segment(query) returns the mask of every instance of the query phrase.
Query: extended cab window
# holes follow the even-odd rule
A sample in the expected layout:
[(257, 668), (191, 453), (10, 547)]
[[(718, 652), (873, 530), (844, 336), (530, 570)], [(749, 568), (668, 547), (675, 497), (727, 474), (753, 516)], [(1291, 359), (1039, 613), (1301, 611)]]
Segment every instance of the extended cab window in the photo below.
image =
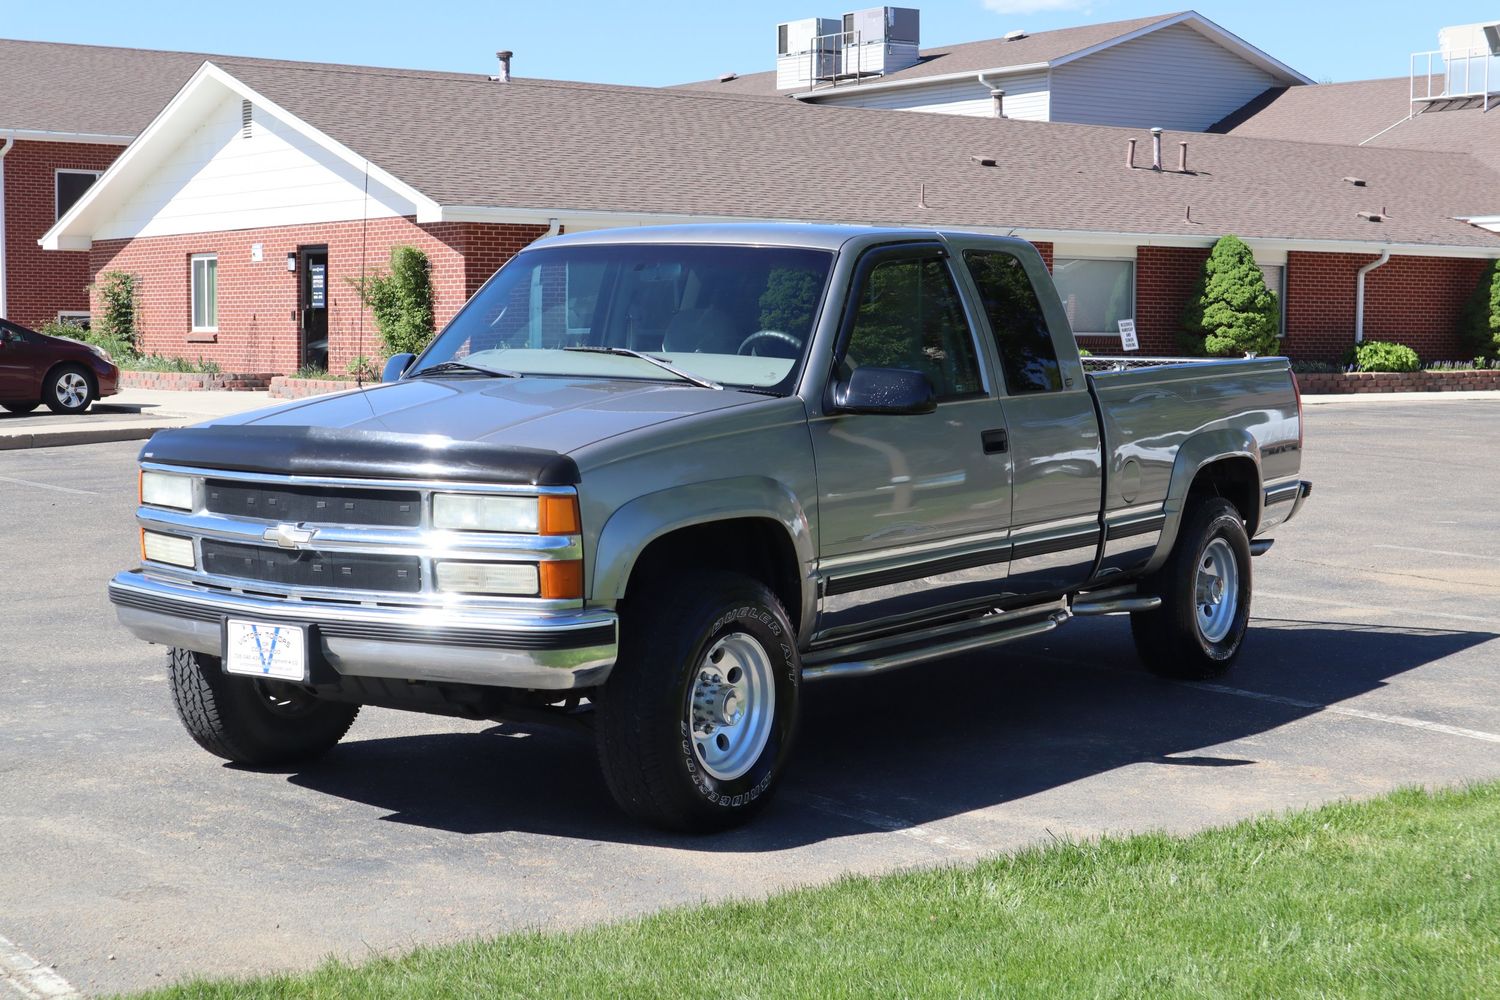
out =
[(964, 252), (964, 259), (975, 282), (996, 341), (1008, 393), (1012, 395), (1060, 390), (1064, 386), (1054, 345), (1040, 302), (1020, 260), (1009, 253), (973, 250)]
[(843, 361), (845, 371), (860, 367), (904, 368), (927, 374), (939, 399), (969, 395), (983, 391), (975, 346), (953, 279), (942, 257), (896, 257), (876, 263), (867, 273), (857, 293), (856, 310)]

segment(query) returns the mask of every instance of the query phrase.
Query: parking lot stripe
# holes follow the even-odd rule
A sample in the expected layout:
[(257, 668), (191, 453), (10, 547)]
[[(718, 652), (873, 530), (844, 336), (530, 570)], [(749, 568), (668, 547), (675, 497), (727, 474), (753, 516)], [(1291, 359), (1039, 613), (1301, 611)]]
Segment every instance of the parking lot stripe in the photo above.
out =
[(1256, 597), (1277, 600), (1294, 601), (1387, 614), (1404, 615), (1429, 618), (1437, 618), (1478, 623), (1500, 627), (1500, 620), (1493, 617), (1473, 616), (1451, 613), (1424, 611), (1409, 607), (1399, 608), (1369, 605), (1343, 600), (1336, 600), (1291, 594), (1268, 592), (1257, 592)]
[(1329, 705), (1222, 685), (1200, 682), (1190, 682), (1188, 686), (1202, 690), (1358, 718), (1378, 722), (1494, 743), (1500, 743), (1500, 734), (1468, 729), (1410, 717), (1384, 714), (1340, 705)]
[(78, 991), (60, 975), (19, 949), (14, 943), (0, 935), (0, 985), (8, 986), (28, 1000), (55, 1000), (80, 997)]
[(0, 476), (0, 481), (72, 494), (90, 496), (97, 495), (96, 491), (91, 491), (59, 486), (22, 479), (4, 476)]

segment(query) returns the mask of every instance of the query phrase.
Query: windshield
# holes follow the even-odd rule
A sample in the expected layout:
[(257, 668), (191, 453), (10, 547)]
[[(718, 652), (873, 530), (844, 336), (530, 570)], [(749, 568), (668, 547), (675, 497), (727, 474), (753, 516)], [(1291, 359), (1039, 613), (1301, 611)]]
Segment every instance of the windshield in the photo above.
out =
[(475, 295), (421, 357), (413, 375), (451, 361), (523, 375), (555, 375), (645, 379), (689, 383), (689, 376), (704, 382), (789, 392), (809, 340), (832, 262), (832, 252), (797, 248), (651, 244), (544, 247), (518, 255)]

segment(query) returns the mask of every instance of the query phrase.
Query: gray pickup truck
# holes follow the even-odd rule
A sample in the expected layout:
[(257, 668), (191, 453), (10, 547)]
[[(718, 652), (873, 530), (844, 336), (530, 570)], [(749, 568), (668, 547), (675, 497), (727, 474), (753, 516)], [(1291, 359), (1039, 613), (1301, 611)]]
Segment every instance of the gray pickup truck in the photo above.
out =
[(156, 435), (140, 453), (142, 567), (116, 575), (109, 588), (121, 622), (140, 638), (170, 647), (170, 684), (183, 724), (204, 749), (242, 764), (289, 764), (330, 750), (365, 705), (524, 723), (554, 721), (591, 727), (609, 790), (629, 814), (662, 827), (705, 831), (745, 822), (779, 784), (797, 729), (801, 684), (916, 665), (1046, 632), (1079, 615), (1129, 614), (1136, 647), (1147, 667), (1171, 677), (1204, 678), (1224, 671), (1242, 647), (1250, 608), (1252, 559), (1303, 503), (1301, 402), (1286, 360), (1081, 359), (1061, 302), (1038, 251), (1017, 238), (899, 229), (746, 224), (609, 231), (543, 240), (502, 267), (419, 357), (392, 357), (383, 384)]

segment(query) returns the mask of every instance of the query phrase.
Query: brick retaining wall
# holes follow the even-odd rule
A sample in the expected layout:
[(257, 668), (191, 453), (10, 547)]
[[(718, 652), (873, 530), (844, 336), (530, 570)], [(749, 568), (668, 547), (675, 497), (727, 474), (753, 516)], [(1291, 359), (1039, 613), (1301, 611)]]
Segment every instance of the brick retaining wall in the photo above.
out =
[(1306, 394), (1320, 394), (1500, 390), (1500, 370), (1482, 370), (1478, 371), (1426, 371), (1407, 373), (1304, 373), (1296, 375), (1302, 392)]
[(257, 374), (160, 372), (121, 370), (119, 388), (184, 391), (214, 390), (221, 391), (253, 391), (267, 389), (274, 376), (270, 373)]
[[(359, 388), (359, 383), (353, 380), (319, 379), (298, 378), (289, 376), (276, 376), (270, 380), (269, 391), (272, 399), (298, 399)], [(365, 382), (367, 386), (377, 384), (377, 382)]]

